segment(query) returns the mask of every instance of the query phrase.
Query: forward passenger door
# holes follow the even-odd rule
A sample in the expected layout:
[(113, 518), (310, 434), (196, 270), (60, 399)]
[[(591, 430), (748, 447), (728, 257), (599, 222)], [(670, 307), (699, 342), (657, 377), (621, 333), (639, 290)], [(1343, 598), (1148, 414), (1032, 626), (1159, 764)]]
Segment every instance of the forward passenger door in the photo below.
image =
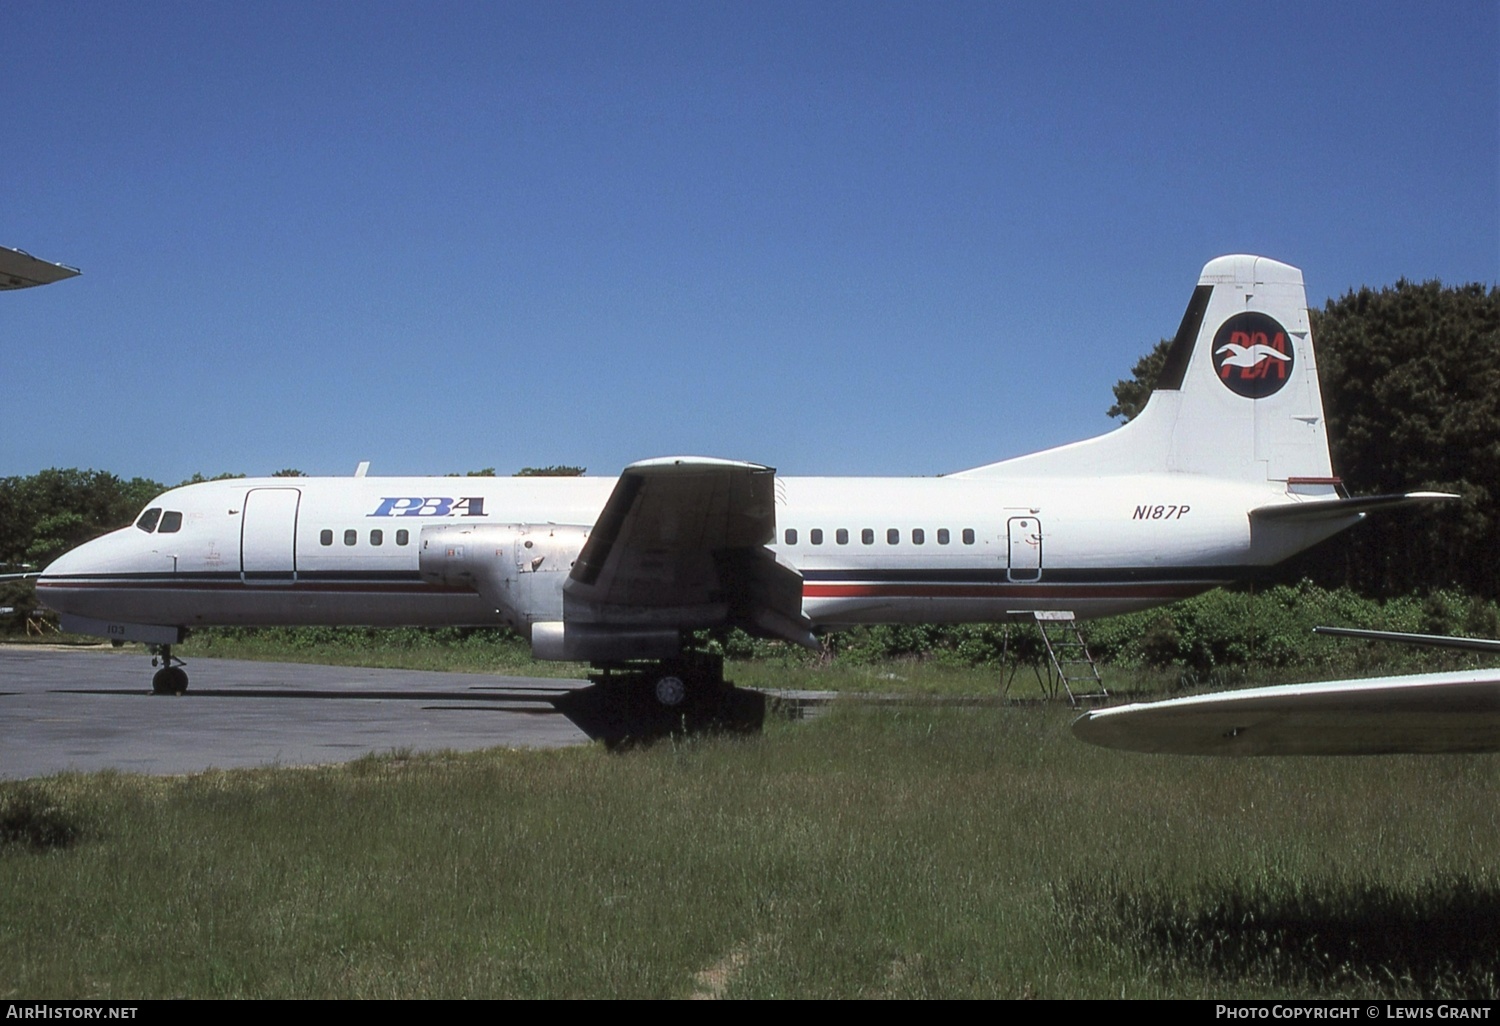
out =
[(246, 493), (241, 522), (241, 580), (246, 583), (275, 584), (292, 584), (296, 579), (295, 541), (301, 490), (294, 488), (254, 488)]

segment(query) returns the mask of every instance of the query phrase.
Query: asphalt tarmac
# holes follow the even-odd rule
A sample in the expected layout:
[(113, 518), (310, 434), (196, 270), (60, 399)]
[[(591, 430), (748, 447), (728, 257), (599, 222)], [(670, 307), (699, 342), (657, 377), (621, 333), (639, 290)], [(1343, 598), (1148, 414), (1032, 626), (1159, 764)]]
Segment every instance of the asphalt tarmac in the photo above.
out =
[(371, 752), (469, 750), (493, 747), (548, 748), (587, 743), (589, 739), (553, 707), (549, 700), (564, 691), (586, 686), (586, 681), (210, 659), (189, 663), (190, 689), (180, 698), (151, 694), (152, 661), (138, 650), (66, 649), (0, 645), (0, 778), (24, 778), (71, 770), (88, 771), (107, 769), (154, 774), (185, 774), (212, 768), (312, 765), (349, 761)]

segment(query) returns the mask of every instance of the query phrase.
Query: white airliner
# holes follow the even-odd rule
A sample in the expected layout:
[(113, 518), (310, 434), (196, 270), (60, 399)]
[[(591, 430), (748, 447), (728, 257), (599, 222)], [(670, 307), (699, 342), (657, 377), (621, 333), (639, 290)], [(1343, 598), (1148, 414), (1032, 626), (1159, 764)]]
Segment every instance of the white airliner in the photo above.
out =
[(1301, 271), (1270, 259), (1236, 254), (1206, 264), (1148, 404), (1135, 420), (1101, 437), (941, 477), (913, 479), (782, 478), (760, 464), (696, 457), (659, 458), (632, 464), (617, 478), (354, 478), (225, 480), (174, 488), (152, 501), (136, 523), (81, 546), (49, 565), (36, 587), (67, 630), (159, 645), (166, 663), (153, 682), (158, 691), (181, 692), (187, 678), (170, 653), (187, 628), (212, 625), (508, 625), (527, 637), (537, 658), (586, 660), (602, 670), (597, 680), (626, 682), (669, 706), (724, 687), (719, 662), (691, 652), (684, 641), (694, 629), (728, 626), (815, 647), (815, 630), (856, 624), (999, 621), (1054, 610), (1091, 618), (1164, 603), (1246, 577), (1352, 525), (1372, 509), (1455, 498), (1432, 493), (1344, 498), (1332, 473)]

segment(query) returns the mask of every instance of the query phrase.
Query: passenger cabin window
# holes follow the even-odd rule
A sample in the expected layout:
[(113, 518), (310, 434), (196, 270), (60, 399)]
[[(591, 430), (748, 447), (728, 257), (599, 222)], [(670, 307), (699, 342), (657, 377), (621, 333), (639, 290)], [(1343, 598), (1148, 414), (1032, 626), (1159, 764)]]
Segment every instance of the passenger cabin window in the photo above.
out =
[(813, 545), (819, 545), (823, 544), (823, 533), (822, 529), (812, 529), (810, 532), (810, 540)]
[(320, 544), (324, 546), (331, 546), (333, 543), (333, 531), (330, 529), (325, 529), (320, 532)]
[(950, 533), (947, 528), (937, 530), (937, 541), (939, 545), (948, 545), (950, 542)]
[(847, 529), (840, 528), (836, 530), (835, 541), (840, 545), (846, 545), (849, 541), (849, 533)]
[(373, 546), (381, 546), (383, 543), (383, 531), (379, 529), (373, 529), (370, 533), (370, 544)]
[(405, 529), (401, 529), (396, 532), (396, 544), (399, 546), (404, 546), (408, 544), (409, 538), (409, 532)]
[(975, 543), (975, 533), (973, 529), (963, 529), (962, 536), (963, 543), (967, 545), (971, 545)]
[(134, 526), (148, 533), (154, 531), (163, 511), (159, 508), (152, 508), (144, 511)]
[(912, 543), (915, 545), (921, 545), (925, 543), (925, 533), (923, 529), (918, 528), (912, 530)]
[(349, 529), (344, 532), (343, 542), (347, 546), (353, 546), (357, 543), (358, 533), (356, 529)]
[(886, 535), (887, 544), (892, 545), (899, 544), (900, 538), (900, 530), (892, 528), (887, 530)]
[(179, 511), (166, 511), (162, 515), (158, 529), (158, 533), (174, 533), (179, 531), (182, 524), (183, 514)]
[(874, 542), (874, 529), (866, 528), (861, 531), (861, 540), (864, 545), (872, 545)]
[(785, 532), (785, 541), (788, 546), (797, 544), (798, 531), (788, 528)]

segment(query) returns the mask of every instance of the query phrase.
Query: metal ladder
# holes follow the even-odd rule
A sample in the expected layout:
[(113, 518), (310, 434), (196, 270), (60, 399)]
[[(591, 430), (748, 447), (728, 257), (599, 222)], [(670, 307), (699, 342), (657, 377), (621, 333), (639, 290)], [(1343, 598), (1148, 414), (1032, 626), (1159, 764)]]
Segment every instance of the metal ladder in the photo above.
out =
[(1067, 694), (1070, 705), (1077, 707), (1081, 702), (1107, 699), (1109, 695), (1103, 684), (1096, 664), (1086, 646), (1073, 612), (1069, 611), (1033, 611), (1033, 615), (1047, 651), (1049, 662), (1048, 680), (1045, 685), (1049, 698), (1056, 698), (1060, 687)]

